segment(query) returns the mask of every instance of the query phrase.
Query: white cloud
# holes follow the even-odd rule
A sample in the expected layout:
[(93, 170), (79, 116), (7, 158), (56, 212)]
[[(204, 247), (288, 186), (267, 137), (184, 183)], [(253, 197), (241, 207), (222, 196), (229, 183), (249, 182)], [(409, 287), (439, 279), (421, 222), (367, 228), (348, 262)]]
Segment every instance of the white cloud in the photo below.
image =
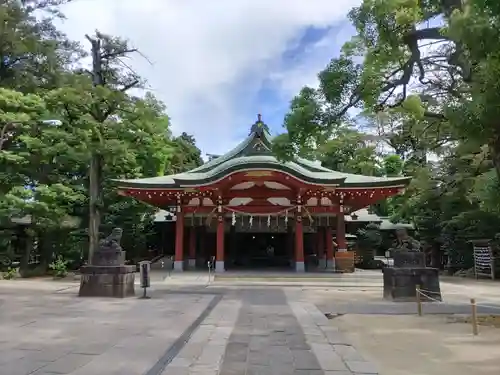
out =
[[(130, 65), (147, 79), (153, 92), (167, 104), (175, 131), (185, 131), (194, 134), (203, 151), (217, 153), (225, 151), (233, 145), (253, 120), (242, 113), (254, 99), (264, 80), (271, 78), (279, 82), (285, 96), (291, 97), (302, 85), (314, 81), (316, 74), (326, 61), (319, 59), (317, 54), (311, 53), (311, 61), (303, 61), (298, 69), (287, 70), (280, 64), (281, 56), (307, 26), (326, 27), (344, 20), (346, 13), (360, 0), (213, 0), (209, 1), (195, 0), (76, 0), (63, 8), (67, 18), (62, 28), (71, 38), (84, 41), (84, 35), (98, 29), (103, 32), (124, 37), (130, 40), (153, 64), (138, 56), (134, 57)], [(325, 41), (335, 42), (339, 35), (327, 35)], [(318, 42), (316, 47), (324, 51), (325, 45)]]
[(338, 48), (350, 37), (351, 30), (348, 24), (341, 27), (335, 27), (328, 31), (325, 36), (316, 42), (309, 45), (303, 52), (303, 59), (292, 67), (280, 66), (277, 70), (272, 72), (269, 77), (279, 87), (284, 98), (289, 99), (298, 93), (299, 90), (306, 85), (314, 88), (318, 87), (319, 82), (317, 78), (318, 73), (323, 69), (328, 61), (338, 52)]

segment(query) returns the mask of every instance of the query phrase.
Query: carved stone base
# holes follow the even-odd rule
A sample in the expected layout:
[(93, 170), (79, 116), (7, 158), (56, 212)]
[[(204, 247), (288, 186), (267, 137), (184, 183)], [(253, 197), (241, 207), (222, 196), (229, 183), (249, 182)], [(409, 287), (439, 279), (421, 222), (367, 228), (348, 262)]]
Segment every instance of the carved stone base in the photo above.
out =
[(416, 301), (416, 286), (419, 285), (422, 291), (421, 298), (422, 301), (441, 301), (441, 296), (439, 280), (439, 270), (435, 268), (388, 268), (383, 268), (384, 294), (384, 298), (390, 300), (399, 302), (410, 301)]
[(81, 279), (80, 283), (79, 296), (84, 297), (111, 297), (120, 298), (135, 296), (135, 290), (134, 286), (136, 266), (97, 266), (91, 265), (81, 267)]

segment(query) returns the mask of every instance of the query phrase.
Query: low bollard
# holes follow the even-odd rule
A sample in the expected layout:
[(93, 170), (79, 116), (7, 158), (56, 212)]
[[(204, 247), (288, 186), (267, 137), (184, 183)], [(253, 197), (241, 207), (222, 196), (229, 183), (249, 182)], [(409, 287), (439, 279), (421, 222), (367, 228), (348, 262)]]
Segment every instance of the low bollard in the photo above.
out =
[(211, 281), (211, 262), (210, 259), (207, 263), (208, 269), (208, 283), (212, 282)]
[(422, 305), (421, 296), (421, 292), (420, 285), (416, 285), (416, 295), (417, 307), (418, 315), (421, 316), (423, 315)]
[(164, 268), (166, 269), (167, 273), (166, 279), (168, 277), (171, 277), (171, 275), (174, 264), (172, 257), (166, 257), (164, 264)]
[(470, 298), (471, 308), (471, 317), (472, 331), (474, 336), (477, 336), (478, 334), (478, 330), (477, 311), (477, 307), (476, 302), (474, 298), (472, 298), (471, 300)]
[(147, 290), (150, 286), (150, 264), (152, 264), (148, 261), (143, 261), (139, 263), (140, 275), (140, 287), (143, 288), (143, 294), (140, 298), (144, 299), (148, 299), (150, 298), (147, 294)]

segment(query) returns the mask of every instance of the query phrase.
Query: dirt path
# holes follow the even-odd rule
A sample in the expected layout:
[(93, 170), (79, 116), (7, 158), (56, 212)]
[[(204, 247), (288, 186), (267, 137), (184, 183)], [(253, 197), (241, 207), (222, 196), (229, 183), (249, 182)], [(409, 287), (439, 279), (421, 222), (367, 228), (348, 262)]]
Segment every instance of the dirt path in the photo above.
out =
[(351, 340), (361, 354), (378, 366), (381, 375), (498, 375), (500, 367), (500, 329), (488, 327), (480, 327), (480, 336), (472, 337), (470, 325), (461, 323), (448, 323), (449, 319), (444, 316), (387, 316), (345, 315), (332, 320), (332, 324), (340, 328)]

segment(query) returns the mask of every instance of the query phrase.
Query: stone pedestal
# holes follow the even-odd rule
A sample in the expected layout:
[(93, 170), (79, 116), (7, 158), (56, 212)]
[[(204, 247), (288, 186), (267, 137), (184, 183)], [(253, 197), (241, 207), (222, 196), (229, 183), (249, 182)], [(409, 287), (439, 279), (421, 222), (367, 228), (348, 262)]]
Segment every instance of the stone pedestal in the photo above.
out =
[(84, 297), (111, 297), (122, 298), (136, 295), (134, 286), (136, 265), (104, 266), (88, 265), (90, 266), (82, 266), (80, 270), (81, 274), (79, 296)]
[(431, 268), (425, 267), (425, 255), (422, 253), (406, 253), (394, 254), (394, 267), (387, 267), (383, 269), (384, 294), (384, 298), (394, 301), (416, 301), (416, 286), (419, 285), (422, 291), (421, 298), (422, 301), (441, 301), (441, 295), (439, 281), (439, 270), (435, 268)]
[(355, 271), (354, 258), (354, 252), (352, 251), (337, 251), (335, 254), (335, 259), (334, 259), (336, 271), (344, 273), (351, 273)]
[(327, 259), (326, 262), (326, 268), (330, 270), (335, 270), (336, 268), (335, 262), (335, 258), (331, 259)]
[(215, 272), (218, 273), (224, 273), (225, 271), (225, 261), (216, 261), (215, 264)]
[(125, 265), (125, 254), (120, 245), (122, 230), (116, 227), (107, 238), (100, 241), (98, 250), (93, 255), (90, 265), (80, 267), (81, 276), (79, 296), (86, 297), (113, 297), (122, 298), (136, 295), (134, 286), (136, 267), (135, 265)]
[(305, 262), (301, 261), (297, 261), (299, 262), (295, 262), (295, 271), (300, 273), (305, 272)]

